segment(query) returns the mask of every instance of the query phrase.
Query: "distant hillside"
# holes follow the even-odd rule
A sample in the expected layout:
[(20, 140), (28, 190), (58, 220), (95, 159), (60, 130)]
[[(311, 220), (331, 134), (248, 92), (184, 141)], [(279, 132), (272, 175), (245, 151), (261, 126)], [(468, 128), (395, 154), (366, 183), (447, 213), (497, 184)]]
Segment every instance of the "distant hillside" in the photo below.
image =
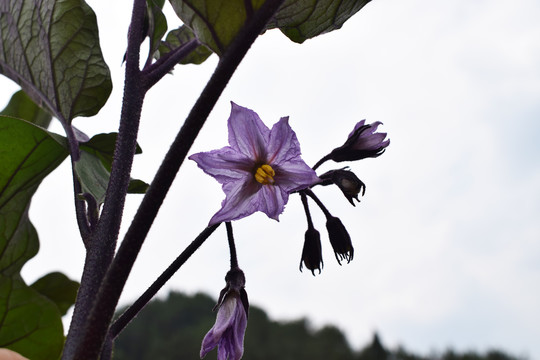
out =
[[(483, 354), (469, 352), (459, 354), (450, 350), (440, 355), (428, 357), (415, 355), (400, 348), (394, 350), (386, 349), (375, 334), (372, 342), (359, 352), (353, 351), (348, 344), (344, 334), (334, 326), (327, 326), (319, 330), (310, 329), (307, 319), (285, 322), (271, 321), (263, 310), (251, 305), (245, 341), (244, 360), (421, 360), (516, 360), (519, 359), (499, 351), (493, 351)], [(171, 292), (166, 300), (156, 300), (151, 302), (125, 330), (116, 341), (113, 360), (190, 360), (199, 359), (199, 352), (202, 339), (215, 321), (215, 314), (211, 310), (215, 304), (215, 300), (204, 294), (189, 296), (179, 293)], [(215, 349), (205, 359), (216, 359)]]

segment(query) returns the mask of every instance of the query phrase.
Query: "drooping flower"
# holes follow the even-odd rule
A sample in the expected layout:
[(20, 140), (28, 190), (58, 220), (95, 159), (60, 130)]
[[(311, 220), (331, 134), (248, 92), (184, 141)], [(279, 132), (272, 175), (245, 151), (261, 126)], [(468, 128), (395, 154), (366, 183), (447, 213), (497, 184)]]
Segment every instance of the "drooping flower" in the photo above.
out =
[(345, 168), (341, 169), (331, 170), (321, 175), (320, 178), (323, 181), (318, 184), (323, 185), (327, 185), (334, 184), (338, 186), (344, 195), (351, 204), (355, 207), (354, 198), (359, 203), (358, 195), (364, 196), (366, 188), (365, 184), (351, 171)]
[(365, 125), (365, 119), (356, 124), (354, 129), (349, 135), (344, 145), (335, 149), (329, 154), (329, 158), (337, 162), (346, 161), (353, 161), (371, 157), (373, 158), (381, 155), (390, 143), (389, 139), (385, 139), (388, 133), (376, 133), (377, 127), (383, 123), (377, 122)]
[(227, 285), (222, 291), (217, 304), (218, 312), (215, 324), (206, 335), (203, 340), (200, 353), (201, 359), (217, 346), (217, 360), (240, 360), (243, 354), (244, 348), (243, 349), (244, 336), (247, 325), (248, 310), (249, 306), (246, 293), (244, 288), (245, 282), (245, 278), (243, 272), (238, 268), (234, 268), (229, 271), (226, 277)]
[(310, 226), (305, 234), (305, 241), (303, 247), (302, 255), (300, 265), (300, 271), (302, 271), (303, 265), (315, 275), (315, 270), (318, 270), (321, 274), (321, 267), (323, 267), (322, 251), (321, 247), (320, 234), (316, 229)]
[(332, 216), (327, 216), (327, 221), (326, 226), (328, 231), (330, 242), (333, 248), (337, 260), (340, 266), (342, 261), (346, 259), (348, 264), (353, 258), (354, 256), (354, 249), (352, 245), (351, 239), (349, 234), (345, 227), (339, 218)]
[(232, 103), (231, 115), (228, 120), (229, 146), (216, 150), (194, 154), (188, 158), (195, 161), (204, 172), (212, 176), (221, 184), (226, 196), (222, 203), (222, 207), (212, 218), (209, 225), (227, 221), (236, 220), (252, 214), (257, 211), (261, 211), (271, 218), (276, 220), (283, 211), (291, 192), (307, 188), (319, 180), (314, 171), (302, 160), (299, 143), (294, 132), (288, 124), (288, 117), (282, 117), (270, 130), (254, 111)]

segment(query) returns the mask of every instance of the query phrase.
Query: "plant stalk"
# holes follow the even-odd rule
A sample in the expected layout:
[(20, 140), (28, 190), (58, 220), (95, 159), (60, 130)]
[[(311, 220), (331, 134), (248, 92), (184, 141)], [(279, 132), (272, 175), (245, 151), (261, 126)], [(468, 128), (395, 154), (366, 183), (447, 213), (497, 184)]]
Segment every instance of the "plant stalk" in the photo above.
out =
[(284, 0), (267, 0), (247, 23), (239, 33), (224, 54), (211, 78), (202, 92), (169, 150), (148, 190), (144, 197), (134, 218), (98, 292), (91, 313), (85, 326), (86, 330), (81, 344), (78, 348), (75, 359), (86, 360), (98, 357), (121, 293), (137, 256), (164, 199), (179, 169), (185, 159), (190, 148), (210, 113), (237, 67), (257, 37), (264, 29), (266, 24), (279, 8)]

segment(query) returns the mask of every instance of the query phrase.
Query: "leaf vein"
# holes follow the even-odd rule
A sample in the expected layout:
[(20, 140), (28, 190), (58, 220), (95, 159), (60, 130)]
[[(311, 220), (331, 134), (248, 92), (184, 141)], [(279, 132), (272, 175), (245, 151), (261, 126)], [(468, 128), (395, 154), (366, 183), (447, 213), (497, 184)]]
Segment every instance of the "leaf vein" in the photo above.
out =
[[(38, 141), (33, 147), (25, 156), (22, 160), (17, 166), (14, 172), (9, 176), (8, 180), (5, 185), (0, 191), (0, 199), (1, 199), (3, 195), (19, 171), (30, 157), (45, 140), (46, 139), (45, 135), (42, 139), (38, 140)], [(15, 192), (14, 194), (1, 203), (0, 204), (0, 210), (14, 195), (15, 197)], [(33, 180), (33, 178), (31, 178), (26, 182), (25, 181), (24, 185)], [(23, 186), (20, 188), (24, 188), (24, 186)]]
[(210, 32), (212, 37), (221, 53), (225, 52), (224, 51), (224, 47), (216, 32), (214, 28), (207, 18), (204, 16), (202, 14), (199, 10), (188, 1), (184, 1), (184, 4), (194, 12), (196, 16), (197, 16), (203, 21), (207, 28)]

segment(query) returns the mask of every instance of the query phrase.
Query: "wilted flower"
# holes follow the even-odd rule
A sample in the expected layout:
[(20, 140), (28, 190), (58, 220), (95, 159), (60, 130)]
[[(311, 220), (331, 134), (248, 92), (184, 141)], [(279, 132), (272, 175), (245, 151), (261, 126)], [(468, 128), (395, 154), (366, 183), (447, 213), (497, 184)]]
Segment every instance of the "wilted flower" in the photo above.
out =
[(337, 261), (341, 266), (341, 261), (345, 259), (348, 263), (352, 260), (354, 255), (354, 251), (351, 240), (350, 236), (347, 231), (345, 227), (339, 218), (332, 216), (327, 216), (327, 221), (326, 225), (328, 232), (330, 241), (336, 256)]
[(344, 169), (331, 170), (320, 176), (320, 180), (324, 180), (319, 184), (324, 185), (336, 184), (340, 188), (344, 195), (351, 204), (355, 206), (353, 199), (359, 202), (358, 196), (361, 192), (362, 197), (365, 193), (366, 185), (351, 171), (348, 170)]
[(221, 183), (226, 196), (221, 209), (210, 219), (210, 225), (226, 221), (236, 220), (247, 216), (257, 211), (261, 211), (271, 218), (278, 220), (278, 216), (283, 212), (286, 203), (291, 192), (306, 188), (319, 180), (314, 171), (301, 158), (300, 146), (295, 134), (288, 123), (288, 117), (283, 117), (270, 130), (253, 111), (232, 103), (231, 115), (228, 120), (229, 140), (230, 145), (221, 149), (195, 154), (189, 157), (196, 162), (201, 169)]
[(321, 268), (323, 264), (321, 248), (320, 234), (314, 227), (309, 227), (305, 234), (305, 238), (300, 265), (300, 271), (302, 271), (302, 263), (311, 271), (313, 275), (315, 275), (314, 271), (315, 269), (319, 270), (319, 275), (321, 272)]
[(216, 322), (204, 338), (202, 344), (200, 354), (201, 360), (209, 352), (218, 346), (217, 360), (238, 360), (242, 358), (244, 347), (243, 349), (244, 336), (247, 325), (248, 309), (249, 307), (246, 293), (244, 288), (245, 282), (245, 278), (243, 272), (238, 268), (234, 268), (229, 271), (226, 276), (227, 286), (222, 290), (217, 304), (218, 312)]
[(344, 145), (333, 150), (327, 157), (337, 162), (346, 161), (353, 161), (371, 157), (373, 158), (381, 155), (390, 142), (390, 139), (384, 140), (388, 133), (374, 133), (382, 122), (376, 122), (372, 124), (365, 125), (365, 119), (356, 124), (355, 128), (349, 135)]

